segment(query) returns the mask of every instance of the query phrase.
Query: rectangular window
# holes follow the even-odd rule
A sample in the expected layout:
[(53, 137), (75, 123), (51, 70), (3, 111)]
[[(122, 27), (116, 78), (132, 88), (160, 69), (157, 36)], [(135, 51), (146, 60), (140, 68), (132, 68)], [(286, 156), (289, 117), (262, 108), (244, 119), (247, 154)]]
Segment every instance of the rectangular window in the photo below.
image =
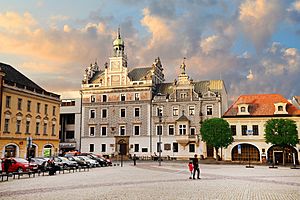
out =
[(22, 99), (20, 98), (18, 98), (18, 103), (17, 107), (18, 105), (18, 110), (22, 110)]
[(190, 135), (195, 135), (195, 130), (197, 130), (193, 127), (191, 127), (190, 130)]
[(157, 125), (156, 130), (156, 134), (158, 135), (162, 135), (162, 125)]
[(148, 152), (148, 148), (142, 148), (142, 152)]
[(162, 142), (158, 143), (160, 142), (157, 142), (157, 152), (162, 152)]
[(102, 95), (102, 102), (107, 102), (107, 95)]
[(57, 135), (55, 133), (55, 124), (52, 124), (52, 136), (53, 136)]
[(189, 151), (190, 153), (194, 153), (195, 151), (195, 144), (189, 144)]
[(9, 119), (5, 119), (4, 132), (9, 132)]
[(107, 118), (107, 109), (102, 109), (102, 118)]
[(40, 112), (41, 103), (37, 103), (37, 113), (41, 113)]
[(119, 129), (120, 133), (119, 131), (120, 136), (125, 136), (126, 132), (125, 131), (125, 127), (123, 124), (122, 127), (121, 125)]
[(139, 117), (140, 113), (140, 108), (134, 108), (134, 115), (135, 117)]
[(89, 127), (89, 136), (93, 137), (94, 135), (95, 137), (95, 127)]
[(106, 152), (106, 144), (101, 144), (101, 152)]
[(247, 125), (241, 125), (242, 135), (247, 135)]
[(122, 117), (126, 117), (126, 109), (122, 108), (120, 111), (120, 116)]
[(124, 94), (120, 94), (120, 101), (125, 101), (126, 99), (126, 95)]
[(259, 132), (258, 125), (254, 125), (252, 126), (253, 134), (254, 135), (259, 135)]
[(43, 130), (43, 135), (47, 135), (47, 123), (44, 123)]
[(181, 99), (183, 99), (187, 98), (187, 93), (181, 93), (180, 96)]
[(169, 125), (168, 130), (169, 131), (169, 135), (174, 135), (174, 125)]
[(25, 133), (28, 133), (26, 134), (30, 133), (30, 121), (26, 121), (26, 129)]
[(136, 93), (134, 94), (135, 100), (140, 100), (140, 94), (139, 93)]
[(16, 123), (16, 133), (20, 133), (21, 127), (21, 120), (17, 120)]
[(46, 116), (48, 111), (48, 106), (49, 105), (45, 104), (44, 112)]
[(11, 96), (6, 96), (6, 108), (10, 108), (11, 100)]
[(174, 141), (173, 146), (173, 152), (178, 152), (178, 143), (175, 143)]
[(56, 108), (57, 107), (53, 106), (52, 115), (55, 116), (56, 114)]
[(163, 108), (161, 107), (157, 107), (157, 114), (156, 112), (157, 116), (162, 116), (163, 114)]
[(102, 126), (101, 129), (101, 134), (102, 136), (106, 136), (107, 134), (107, 127), (106, 126)]
[(96, 111), (94, 110), (90, 110), (90, 119), (94, 119), (96, 114)]
[(66, 131), (66, 139), (74, 139), (74, 135), (75, 135), (74, 131)]
[(210, 105), (206, 107), (207, 111), (207, 115), (212, 115), (213, 113), (213, 107)]
[(31, 112), (31, 101), (28, 100), (27, 103), (27, 112)]
[(186, 125), (179, 125), (179, 135), (186, 135)]
[(194, 116), (195, 114), (195, 106), (189, 106), (189, 114), (190, 116)]
[(236, 136), (236, 125), (231, 125), (231, 130), (232, 136)]
[(94, 144), (90, 144), (89, 147), (90, 145), (89, 152), (94, 152)]
[(90, 100), (91, 103), (96, 102), (96, 98), (95, 95), (91, 95)]
[(171, 149), (171, 144), (164, 144), (164, 150), (166, 151), (170, 151)]
[(140, 136), (140, 126), (139, 125), (135, 125), (134, 128), (134, 135), (138, 136), (139, 134)]
[(173, 107), (173, 116), (178, 116), (179, 115), (179, 111), (178, 107)]
[(36, 133), (35, 131), (36, 135), (38, 135), (40, 134), (39, 131), (40, 122), (36, 122)]
[(134, 152), (139, 152), (139, 144), (134, 144)]

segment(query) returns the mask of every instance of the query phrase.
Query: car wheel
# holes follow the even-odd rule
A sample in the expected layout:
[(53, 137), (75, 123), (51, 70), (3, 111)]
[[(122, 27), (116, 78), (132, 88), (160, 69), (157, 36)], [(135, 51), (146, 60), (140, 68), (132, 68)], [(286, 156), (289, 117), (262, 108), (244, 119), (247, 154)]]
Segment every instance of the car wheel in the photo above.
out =
[(22, 173), (23, 171), (23, 170), (20, 166), (17, 170), (18, 173)]

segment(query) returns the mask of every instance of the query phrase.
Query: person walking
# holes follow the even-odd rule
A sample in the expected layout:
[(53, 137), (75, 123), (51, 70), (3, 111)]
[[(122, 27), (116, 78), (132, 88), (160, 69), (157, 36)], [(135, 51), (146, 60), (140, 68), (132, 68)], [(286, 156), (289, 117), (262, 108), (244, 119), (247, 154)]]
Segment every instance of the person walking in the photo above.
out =
[(133, 156), (134, 167), (135, 165), (136, 167), (136, 162), (137, 158), (135, 153)]
[(195, 179), (195, 175), (197, 171), (197, 179), (200, 179), (200, 174), (199, 165), (199, 161), (197, 157), (197, 154), (195, 154), (193, 160), (192, 159), (193, 165), (193, 169), (194, 167), (193, 174), (193, 179)]
[(190, 175), (189, 179), (192, 179), (193, 173), (193, 165), (192, 161), (189, 161), (188, 168), (189, 166)]
[(4, 163), (4, 170), (6, 174), (8, 174), (9, 168), (12, 164), (11, 159), (12, 158), (5, 158)]

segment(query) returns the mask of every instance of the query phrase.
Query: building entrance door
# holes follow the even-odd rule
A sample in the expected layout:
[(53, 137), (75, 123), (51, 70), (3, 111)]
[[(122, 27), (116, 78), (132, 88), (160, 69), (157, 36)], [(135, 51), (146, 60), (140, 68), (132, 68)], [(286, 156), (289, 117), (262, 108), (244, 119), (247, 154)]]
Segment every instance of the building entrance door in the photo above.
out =
[(212, 146), (206, 145), (207, 151), (207, 157), (209, 158), (213, 158), (214, 154), (214, 150)]
[(119, 144), (120, 146), (120, 155), (126, 155), (127, 153), (127, 144)]

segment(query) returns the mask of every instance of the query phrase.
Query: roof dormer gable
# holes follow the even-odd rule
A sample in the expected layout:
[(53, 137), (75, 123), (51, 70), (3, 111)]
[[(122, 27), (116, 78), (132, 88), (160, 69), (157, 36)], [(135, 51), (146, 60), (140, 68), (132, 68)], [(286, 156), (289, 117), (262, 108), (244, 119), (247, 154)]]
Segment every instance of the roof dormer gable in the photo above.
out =
[(286, 109), (287, 105), (286, 107), (287, 103), (280, 102), (278, 103), (274, 103), (275, 109), (274, 115), (275, 113), (275, 115), (278, 114), (288, 114), (287, 110)]
[(249, 104), (242, 103), (244, 104), (239, 104), (238, 106), (238, 110), (237, 115), (250, 115), (249, 110)]

